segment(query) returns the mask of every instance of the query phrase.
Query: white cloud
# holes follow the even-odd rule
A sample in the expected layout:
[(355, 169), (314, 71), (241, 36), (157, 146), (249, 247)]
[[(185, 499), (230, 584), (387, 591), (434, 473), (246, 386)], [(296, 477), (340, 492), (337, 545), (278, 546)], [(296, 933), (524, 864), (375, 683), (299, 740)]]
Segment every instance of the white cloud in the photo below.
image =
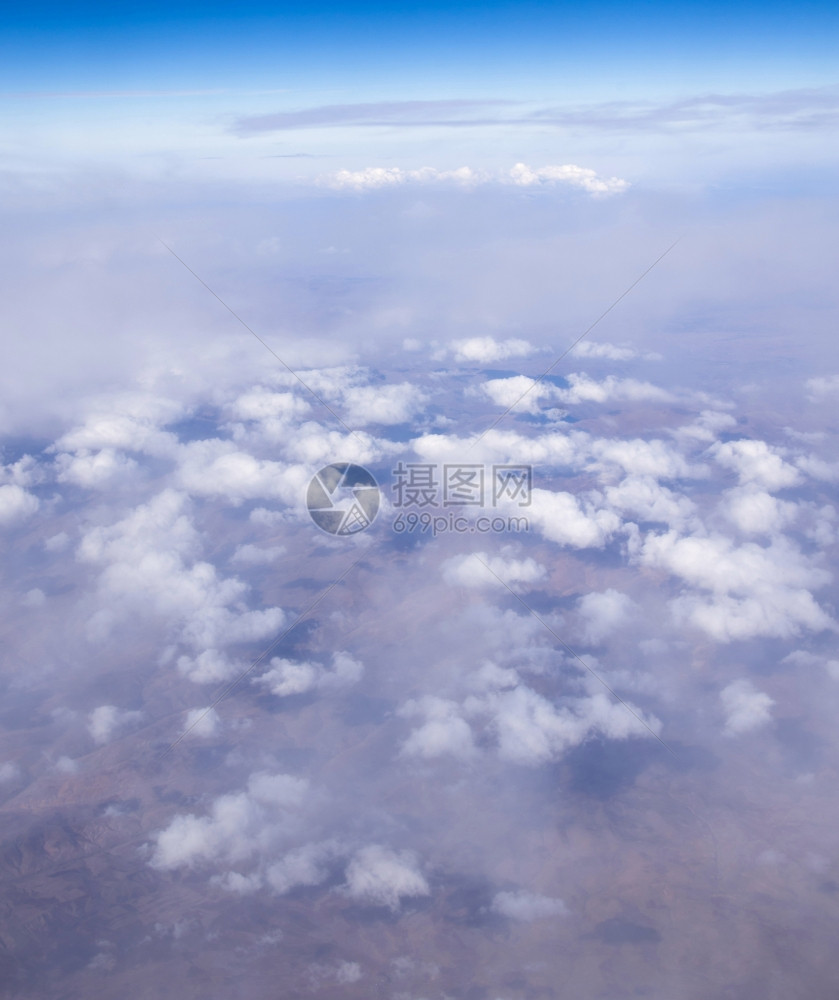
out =
[(645, 565), (665, 567), (689, 582), (716, 592), (750, 593), (756, 586), (771, 585), (792, 587), (823, 584), (830, 580), (830, 573), (811, 565), (786, 539), (776, 539), (768, 547), (749, 542), (737, 547), (731, 540), (720, 535), (679, 537), (674, 531), (661, 534), (649, 533), (644, 542), (642, 561)]
[(453, 351), (456, 360), (461, 362), (472, 361), (482, 363), (487, 363), (517, 356), (524, 356), (531, 353), (536, 349), (528, 342), (521, 339), (511, 339), (500, 341), (488, 336), (484, 336), (453, 341), (448, 347)]
[(561, 899), (553, 898), (521, 890), (516, 892), (510, 891), (497, 893), (493, 899), (491, 909), (500, 915), (517, 921), (526, 922), (554, 917), (566, 916), (569, 912), (565, 904)]
[(738, 474), (741, 484), (750, 484), (771, 491), (798, 485), (802, 482), (800, 472), (784, 461), (779, 450), (768, 445), (760, 440), (740, 439), (714, 445), (708, 450), (721, 465), (734, 471)]
[(21, 775), (20, 769), (17, 763), (12, 761), (7, 761), (0, 764), (0, 784), (5, 784), (10, 783), (19, 779)]
[(697, 478), (705, 476), (706, 470), (700, 466), (693, 466), (679, 453), (659, 439), (646, 440), (635, 438), (626, 440), (614, 439), (596, 439), (591, 442), (589, 449), (591, 457), (590, 464), (592, 468), (599, 468), (609, 471), (610, 467), (616, 466), (622, 469), (626, 474), (657, 479)]
[(556, 394), (559, 400), (568, 404), (576, 404), (588, 402), (602, 403), (617, 402), (673, 402), (675, 398), (673, 394), (650, 383), (628, 378), (624, 380), (611, 375), (600, 381), (591, 378), (583, 373), (571, 373), (567, 376), (568, 388), (559, 388)]
[(154, 836), (155, 845), (150, 862), (153, 867), (166, 870), (182, 867), (192, 868), (211, 861), (220, 861), (233, 865), (270, 850), (289, 825), (288, 818), (294, 816), (306, 799), (310, 788), (305, 780), (288, 775), (259, 772), (251, 776), (244, 791), (222, 795), (214, 800), (207, 815), (197, 816), (191, 814), (175, 816), (169, 825)]
[(60, 437), (53, 446), (55, 451), (84, 453), (132, 451), (158, 457), (172, 456), (177, 447), (177, 438), (173, 433), (162, 430), (162, 426), (173, 421), (183, 415), (183, 405), (170, 400), (137, 393), (117, 393), (95, 402), (83, 423)]
[(581, 743), (592, 734), (597, 733), (610, 739), (623, 739), (631, 736), (648, 737), (660, 731), (661, 723), (653, 717), (645, 717), (637, 708), (616, 702), (599, 692), (586, 697), (570, 700), (567, 705), (556, 706), (543, 696), (522, 684), (512, 689), (468, 698), (464, 704), (467, 714), (486, 716), (497, 737), (499, 757), (515, 763), (533, 766), (561, 757), (568, 749)]
[(319, 885), (328, 877), (332, 863), (340, 852), (338, 847), (332, 840), (319, 843), (307, 844), (288, 852), (278, 861), (268, 866), (265, 875), (266, 882), (277, 894), (284, 894), (297, 887)]
[(561, 184), (577, 187), (592, 195), (599, 196), (620, 193), (629, 188), (629, 182), (616, 177), (602, 178), (592, 169), (570, 164), (558, 166), (549, 165), (533, 169), (522, 163), (517, 163), (506, 174), (494, 175), (465, 166), (454, 170), (441, 170), (431, 167), (404, 169), (397, 167), (369, 167), (354, 171), (345, 169), (320, 178), (320, 184), (336, 189), (360, 191), (401, 187), (405, 185), (452, 184), (468, 187), (484, 183), (507, 183), (527, 187)]
[(820, 400), (822, 397), (834, 394), (839, 392), (839, 375), (832, 376), (809, 378), (805, 384), (807, 390), (812, 400)]
[(594, 195), (606, 195), (624, 192), (630, 185), (628, 181), (616, 177), (600, 178), (594, 170), (570, 164), (559, 166), (547, 166), (533, 169), (522, 163), (517, 163), (510, 171), (510, 178), (514, 184), (522, 186), (534, 186), (555, 183), (566, 183), (580, 188)]
[(8, 484), (0, 486), (0, 526), (7, 526), (31, 516), (39, 509), (40, 504), (38, 498), (17, 484)]
[(195, 655), (181, 655), (177, 660), (177, 668), (179, 672), (193, 682), (199, 684), (217, 683), (230, 678), (240, 671), (236, 663), (232, 661), (223, 653), (216, 649), (207, 649)]
[(772, 718), (771, 711), (774, 701), (766, 694), (757, 690), (751, 682), (743, 679), (732, 682), (720, 692), (720, 697), (726, 717), (725, 730), (728, 735), (738, 735), (765, 726)]
[(690, 622), (721, 642), (764, 636), (789, 637), (798, 634), (802, 627), (815, 630), (836, 627), (829, 616), (820, 608), (807, 588), (822, 586), (831, 579), (828, 572), (813, 565), (782, 536), (765, 547), (749, 542), (738, 547), (729, 539), (716, 535), (708, 537), (680, 537), (671, 531), (663, 534), (650, 534), (644, 540), (639, 556), (642, 565), (666, 569), (687, 582), (712, 593), (709, 599), (688, 592), (670, 602), (677, 622)]
[(736, 419), (729, 414), (714, 410), (704, 410), (691, 422), (672, 431), (674, 437), (690, 443), (713, 443), (721, 432), (735, 427), (737, 423)]
[(249, 543), (237, 546), (230, 561), (253, 565), (276, 563), (286, 550), (284, 546), (275, 546), (263, 547)]
[(828, 628), (835, 628), (835, 623), (819, 606), (807, 590), (778, 589), (767, 589), (755, 596), (741, 598), (728, 595), (717, 595), (712, 600), (693, 595), (685, 595), (672, 601), (671, 608), (677, 625), (689, 623), (705, 632), (717, 642), (730, 642), (763, 636), (785, 638), (797, 636), (804, 629), (818, 632)]
[(527, 513), (531, 522), (549, 540), (576, 548), (602, 548), (621, 527), (621, 519), (613, 511), (597, 507), (592, 497), (580, 498), (564, 492), (553, 492), (535, 487), (531, 493), (532, 501)]
[(302, 467), (269, 460), (258, 459), (246, 452), (239, 449), (231, 442), (214, 438), (190, 443), (181, 447), (178, 454), (179, 463), (175, 478), (177, 485), (194, 496), (211, 496), (221, 498), (236, 506), (249, 499), (279, 499), (293, 506), (302, 505), (306, 485), (312, 471)]
[(441, 171), (431, 167), (404, 170), (398, 167), (368, 167), (358, 171), (342, 170), (321, 179), (321, 183), (336, 189), (347, 189), (359, 191), (398, 187), (408, 184), (451, 183), (471, 185), (480, 181), (482, 175), (465, 166), (451, 171)]
[(422, 408), (428, 399), (426, 394), (410, 383), (379, 386), (360, 386), (348, 388), (342, 396), (346, 409), (344, 420), (352, 427), (374, 424), (394, 425), (410, 422)]
[(492, 400), (496, 405), (517, 413), (537, 414), (541, 412), (541, 403), (544, 399), (549, 401), (560, 397), (560, 390), (549, 381), (541, 381), (522, 375), (490, 380), (481, 384), (480, 391)]
[(65, 532), (59, 532), (54, 535), (47, 537), (43, 543), (45, 551), (52, 553), (56, 553), (64, 551), (70, 543), (70, 536)]
[(274, 657), (270, 662), (270, 669), (252, 681), (253, 683), (265, 687), (274, 695), (282, 697), (306, 693), (313, 690), (338, 690), (354, 685), (361, 679), (364, 669), (363, 664), (351, 657), (348, 653), (339, 651), (333, 654), (331, 670), (316, 663), (300, 662)]
[(417, 700), (410, 700), (400, 707), (398, 714), (406, 718), (420, 717), (425, 721), (412, 732), (403, 745), (401, 752), (405, 755), (429, 759), (445, 755), (453, 756), (459, 759), (468, 759), (474, 756), (476, 751), (470, 726), (460, 713), (460, 706), (455, 702), (433, 696), (426, 696)]
[(427, 881), (419, 868), (416, 856), (407, 851), (396, 852), (382, 846), (373, 844), (356, 851), (347, 868), (344, 893), (357, 901), (385, 906), (396, 912), (402, 899), (430, 895), (430, 889)]
[(589, 593), (582, 597), (578, 603), (578, 611), (584, 620), (584, 639), (590, 643), (597, 643), (628, 621), (637, 610), (637, 605), (625, 594), (611, 588), (605, 591)]
[(216, 733), (220, 723), (220, 718), (214, 708), (209, 707), (197, 708), (188, 711), (185, 721), (184, 729), (191, 735), (198, 737), (209, 737)]
[(132, 459), (109, 448), (94, 452), (81, 450), (74, 455), (66, 454), (59, 455), (56, 460), (57, 471), (57, 481), (64, 483), (70, 483), (86, 489), (97, 489), (111, 486), (118, 480), (123, 480), (137, 470), (137, 463)]
[(79, 770), (79, 763), (75, 760), (65, 755), (61, 755), (55, 762), (55, 770), (63, 774), (76, 774)]
[(463, 461), (463, 455), (469, 453), (471, 461), (543, 464), (576, 467), (584, 464), (590, 445), (590, 436), (582, 432), (564, 429), (560, 432), (555, 430), (535, 437), (527, 437), (514, 431), (494, 429), (486, 433), (479, 442), (443, 434), (427, 434), (413, 440), (412, 445), (417, 454), (426, 461), (451, 462)]
[(798, 513), (798, 509), (795, 503), (780, 500), (768, 493), (750, 486), (746, 486), (727, 491), (724, 495), (722, 509), (727, 518), (744, 534), (775, 534), (794, 521)]
[(141, 616), (176, 628), (179, 641), (193, 648), (191, 656), (179, 661), (179, 669), (199, 681), (209, 673), (214, 680), (230, 672), (221, 649), (237, 643), (257, 641), (277, 632), (285, 617), (280, 608), (248, 610), (244, 603), (249, 587), (237, 578), (220, 579), (212, 564), (196, 560), (202, 542), (189, 517), (189, 505), (184, 495), (167, 489), (148, 502), (133, 509), (126, 517), (111, 526), (91, 528), (84, 534), (77, 553), (82, 561), (101, 566), (98, 590), (100, 608), (87, 623), (90, 634), (101, 639), (123, 618)]
[(137, 711), (121, 710), (113, 705), (101, 705), (89, 713), (87, 729), (96, 744), (102, 745), (110, 741), (114, 735), (139, 722), (143, 717), (143, 712)]
[(35, 457), (28, 455), (24, 455), (14, 463), (7, 465), (0, 464), (0, 484), (10, 484), (22, 487), (28, 487), (44, 481), (45, 473)]
[(672, 527), (683, 528), (697, 523), (695, 504), (687, 497), (676, 493), (658, 483), (654, 477), (641, 475), (630, 475), (614, 486), (606, 487), (605, 497), (608, 504), (624, 515), (629, 515), (643, 522), (662, 522)]
[(834, 482), (839, 480), (839, 462), (830, 462), (813, 455), (801, 456), (796, 459), (796, 466), (807, 475), (816, 480), (828, 482)]
[(825, 657), (816, 655), (804, 650), (796, 650), (784, 657), (781, 663), (790, 663), (796, 666), (805, 667), (819, 666), (826, 670), (830, 677), (839, 681), (839, 659), (828, 659)]
[(226, 408), (234, 419), (245, 421), (253, 421), (279, 428), (286, 429), (290, 423), (307, 415), (311, 410), (310, 402), (296, 393), (287, 391), (279, 392), (261, 387), (255, 387), (240, 395)]
[[(589, 340), (583, 340), (572, 348), (569, 355), (577, 357), (583, 357), (621, 361), (633, 359), (639, 356), (639, 352), (627, 345), (617, 345), (607, 342), (597, 342)], [(644, 354), (645, 359), (656, 360), (660, 359), (660, 355), (654, 354)]]
[(444, 561), (441, 566), (444, 579), (451, 585), (472, 588), (499, 588), (506, 584), (516, 589), (515, 584), (532, 584), (543, 580), (547, 574), (545, 568), (530, 557), (519, 559), (513, 558), (509, 552), (503, 550), (500, 556), (492, 556), (485, 552), (456, 556)]
[(336, 972), (336, 979), (339, 984), (349, 984), (357, 982), (362, 978), (362, 973), (360, 963), (344, 961), (338, 964)]

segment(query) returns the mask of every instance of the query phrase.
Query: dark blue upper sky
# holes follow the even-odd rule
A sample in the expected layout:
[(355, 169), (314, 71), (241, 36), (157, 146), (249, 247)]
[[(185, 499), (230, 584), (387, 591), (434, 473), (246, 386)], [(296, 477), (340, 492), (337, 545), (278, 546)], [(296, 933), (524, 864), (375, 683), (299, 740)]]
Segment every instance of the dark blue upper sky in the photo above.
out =
[(4, 14), (4, 40), (0, 45), (0, 85), (5, 92), (191, 87), (345, 86), (348, 73), (358, 86), (380, 87), (390, 79), (395, 86), (432, 91), (455, 86), (480, 91), (551, 90), (558, 84), (599, 97), (630, 84), (654, 92), (733, 86), (776, 89), (787, 85), (816, 85), (833, 82), (839, 37), (839, 10), (834, 4), (680, 3), (470, 3), (430, 2), (420, 6), (376, 3), (265, 4), (165, 3), (22, 4)]

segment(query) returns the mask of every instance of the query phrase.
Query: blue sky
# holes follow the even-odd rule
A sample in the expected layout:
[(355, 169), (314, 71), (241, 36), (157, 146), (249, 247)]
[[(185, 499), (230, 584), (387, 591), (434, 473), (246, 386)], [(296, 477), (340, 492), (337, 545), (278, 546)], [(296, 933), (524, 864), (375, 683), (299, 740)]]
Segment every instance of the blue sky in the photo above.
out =
[(628, 86), (645, 93), (694, 88), (817, 85), (829, 82), (836, 57), (838, 15), (831, 4), (628, 4), (600, 3), (593, 5), (532, 3), (388, 5), (379, 4), (249, 5), (232, 10), (228, 5), (34, 5), (5, 14), (2, 81), (5, 90), (148, 89), (242, 87), (345, 87), (372, 88), (395, 84), (434, 96), (440, 88), (468, 87), (480, 93), (521, 91), (564, 89), (596, 97)]
[[(284, 6), (158, 5), (41, 4), (9, 12), (0, 49), (0, 89), (6, 125), (0, 153), (9, 170), (87, 169), (92, 163), (143, 176), (246, 177), (253, 180), (313, 178), (328, 167), (359, 169), (379, 163), (441, 168), (509, 168), (515, 161), (588, 162), (594, 169), (630, 172), (634, 182), (647, 176), (716, 179), (733, 170), (787, 170), (792, 162), (820, 169), (834, 162), (829, 136), (838, 104), (835, 72), (839, 18), (831, 5), (683, 4), (432, 4), (419, 7), (373, 4)], [(241, 124), (288, 113), (303, 115), (301, 127), (255, 128)], [(353, 106), (389, 104), (384, 115)]]

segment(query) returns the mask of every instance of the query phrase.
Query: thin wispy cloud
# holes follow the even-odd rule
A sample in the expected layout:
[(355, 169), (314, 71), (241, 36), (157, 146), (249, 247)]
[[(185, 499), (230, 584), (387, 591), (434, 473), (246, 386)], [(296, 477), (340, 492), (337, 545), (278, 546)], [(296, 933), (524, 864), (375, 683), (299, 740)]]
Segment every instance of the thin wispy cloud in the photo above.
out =
[[(234, 131), (244, 135), (255, 133), (301, 129), (358, 126), (418, 126), (439, 125), (460, 126), (492, 123), (500, 119), (497, 114), (487, 117), (488, 111), (514, 105), (518, 102), (503, 99), (491, 100), (452, 99), (448, 100), (420, 100), (329, 105), (265, 115), (242, 116), (233, 125)], [(484, 112), (483, 118), (474, 117), (478, 112)]]
[(462, 99), (353, 103), (318, 106), (263, 115), (245, 115), (236, 119), (231, 130), (241, 136), (270, 132), (320, 128), (376, 127), (437, 127), (470, 128), (500, 125), (520, 127), (546, 126), (587, 131), (683, 131), (741, 127), (758, 130), (788, 130), (829, 128), (839, 122), (839, 90), (835, 86), (752, 93), (704, 92), (669, 101), (617, 100), (570, 105), (539, 106), (539, 102), (505, 99)]

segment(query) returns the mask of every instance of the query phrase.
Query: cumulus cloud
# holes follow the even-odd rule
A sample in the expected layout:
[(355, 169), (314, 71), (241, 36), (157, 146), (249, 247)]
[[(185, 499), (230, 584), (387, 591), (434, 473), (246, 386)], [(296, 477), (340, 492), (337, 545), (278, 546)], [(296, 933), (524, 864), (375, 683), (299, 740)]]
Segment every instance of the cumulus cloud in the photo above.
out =
[(0, 766), (0, 784), (5, 784), (10, 783), (19, 779), (21, 775), (20, 767), (14, 761), (5, 761)]
[(444, 579), (451, 585), (473, 588), (498, 588), (506, 584), (516, 590), (516, 584), (532, 584), (543, 580), (547, 574), (545, 568), (530, 557), (516, 559), (507, 551), (502, 551), (501, 555), (493, 556), (485, 552), (456, 556), (444, 561), (441, 567)]
[(729, 414), (718, 410), (703, 410), (696, 418), (672, 431), (674, 437), (689, 444), (698, 443), (712, 443), (716, 441), (720, 433), (731, 429), (737, 425), (736, 419)]
[(800, 470), (813, 479), (828, 482), (836, 482), (839, 478), (839, 462), (833, 461), (827, 461), (815, 455), (803, 455), (796, 458), (796, 465)]
[(737, 735), (751, 731), (764, 726), (772, 720), (771, 709), (775, 702), (766, 694), (757, 690), (751, 682), (743, 678), (731, 683), (721, 691), (720, 698), (726, 717), (725, 730), (728, 735)]
[(797, 485), (802, 481), (801, 475), (796, 468), (783, 460), (780, 449), (775, 448), (760, 440), (739, 439), (713, 445), (709, 451), (721, 465), (737, 473), (741, 484), (750, 484), (769, 491), (777, 490)]
[(794, 521), (798, 513), (798, 509), (795, 503), (780, 500), (763, 490), (748, 486), (728, 491), (724, 496), (722, 508), (727, 518), (744, 534), (775, 534)]
[(839, 373), (838, 375), (815, 377), (807, 380), (805, 384), (807, 390), (812, 400), (821, 400), (822, 398), (839, 392)]
[(275, 564), (286, 551), (285, 546), (272, 546), (264, 547), (249, 543), (238, 545), (230, 560), (248, 565)]
[(317, 663), (293, 661), (281, 658), (273, 658), (270, 662), (270, 669), (255, 679), (253, 683), (264, 687), (279, 698), (306, 693), (317, 689), (326, 691), (337, 690), (354, 685), (361, 679), (364, 669), (363, 664), (356, 660), (347, 653), (339, 651), (333, 654), (331, 670)]
[(233, 670), (222, 651), (228, 646), (260, 640), (277, 632), (285, 618), (281, 608), (249, 610), (245, 603), (249, 587), (237, 578), (220, 578), (212, 565), (198, 559), (202, 541), (190, 519), (188, 498), (174, 490), (165, 490), (112, 525), (90, 528), (83, 536), (77, 552), (80, 560), (101, 567), (98, 588), (100, 608), (90, 619), (87, 630), (95, 637), (106, 636), (119, 621), (139, 611), (174, 629), (177, 640), (192, 650), (178, 661), (179, 670), (198, 681), (219, 680)]
[(513, 338), (502, 341), (497, 341), (489, 336), (482, 336), (453, 341), (449, 346), (453, 353), (456, 361), (467, 362), (490, 363), (511, 357), (526, 356), (536, 349), (528, 341)]
[(672, 393), (650, 383), (628, 378), (622, 379), (611, 375), (598, 381), (583, 373), (571, 373), (567, 376), (568, 388), (558, 390), (557, 397), (560, 401), (570, 404), (576, 404), (588, 402), (603, 403), (620, 401), (625, 402), (656, 402), (660, 403), (673, 402), (675, 398)]
[(425, 167), (417, 169), (404, 169), (397, 167), (369, 167), (354, 171), (344, 169), (322, 178), (319, 182), (334, 189), (349, 189), (359, 192), (384, 188), (391, 188), (411, 184), (453, 183), (464, 185), (472, 185), (481, 181), (481, 175), (467, 166), (451, 170), (441, 170), (431, 167)]
[(216, 683), (230, 678), (238, 672), (237, 664), (225, 654), (217, 649), (211, 648), (194, 655), (183, 654), (177, 658), (177, 668), (180, 673), (196, 684), (205, 684)]
[(278, 894), (285, 894), (296, 888), (321, 884), (328, 876), (335, 859), (342, 852), (335, 841), (325, 841), (303, 845), (288, 852), (281, 858), (267, 867), (265, 874), (265, 882)]
[(336, 970), (336, 979), (339, 984), (349, 984), (357, 982), (362, 978), (362, 973), (361, 966), (356, 962), (342, 961), (338, 966)]
[(167, 424), (179, 418), (184, 412), (183, 403), (146, 393), (119, 392), (94, 402), (80, 424), (58, 438), (52, 450), (62, 453), (134, 452), (157, 457), (171, 456), (178, 447), (177, 437), (170, 431), (164, 429)]
[(628, 595), (611, 588), (605, 591), (586, 594), (578, 601), (578, 611), (584, 621), (584, 639), (590, 643), (597, 643), (628, 621), (637, 610), (637, 606)]
[(805, 667), (818, 666), (823, 667), (833, 679), (839, 680), (839, 659), (829, 659), (823, 656), (819, 656), (804, 650), (795, 650), (783, 658), (782, 663), (790, 663), (796, 666), (801, 666)]
[(511, 689), (493, 692), (480, 696), (470, 696), (464, 704), (465, 714), (484, 718), (497, 739), (497, 750), (500, 758), (522, 765), (537, 766), (559, 758), (569, 749), (580, 744), (590, 736), (597, 734), (609, 739), (625, 739), (629, 737), (648, 737), (661, 731), (661, 723), (653, 717), (647, 717), (635, 707), (613, 702), (604, 694), (598, 692), (589, 696), (573, 699), (559, 706), (527, 686), (520, 684)]
[(169, 825), (154, 836), (154, 847), (150, 862), (152, 866), (164, 870), (186, 867), (191, 868), (212, 861), (220, 861), (233, 865), (251, 858), (258, 852), (269, 852), (277, 840), (289, 827), (289, 818), (296, 814), (309, 793), (308, 783), (303, 779), (288, 775), (259, 772), (251, 775), (245, 790), (220, 796), (214, 800), (207, 815), (176, 815)]
[(832, 578), (828, 572), (810, 563), (792, 544), (781, 536), (765, 547), (749, 542), (737, 547), (731, 540), (719, 535), (679, 537), (675, 531), (662, 534), (648, 534), (638, 554), (641, 564), (665, 569), (689, 583), (710, 592), (711, 598), (686, 593), (670, 603), (677, 621), (691, 623), (721, 642), (764, 636), (788, 637), (798, 634), (802, 628), (817, 630), (836, 627), (831, 618), (820, 608), (807, 588), (823, 586)]
[(252, 499), (279, 499), (291, 505), (300, 505), (311, 470), (296, 465), (258, 458), (238, 448), (231, 442), (215, 438), (192, 442), (181, 447), (178, 454), (179, 462), (175, 478), (177, 485), (193, 496), (208, 496), (220, 498), (235, 506)]
[(101, 745), (109, 742), (115, 735), (140, 721), (143, 717), (143, 712), (137, 711), (121, 710), (113, 705), (103, 705), (96, 708), (89, 714), (87, 729), (96, 744)]
[(188, 711), (185, 721), (185, 730), (191, 735), (198, 737), (208, 737), (213, 735), (217, 732), (220, 722), (219, 714), (210, 706), (201, 708), (196, 708)]
[(522, 922), (531, 922), (535, 920), (564, 916), (568, 915), (568, 910), (564, 902), (560, 899), (529, 892), (522, 890), (501, 892), (497, 893), (492, 900), (491, 908), (493, 912), (510, 919)]
[(676, 528), (683, 528), (696, 523), (696, 506), (688, 497), (679, 494), (662, 485), (653, 476), (629, 475), (616, 485), (607, 487), (604, 492), (606, 502), (621, 514), (630, 516), (642, 522), (661, 522)]
[(360, 386), (348, 388), (342, 396), (346, 408), (345, 419), (350, 426), (366, 426), (370, 424), (392, 425), (406, 423), (412, 420), (428, 400), (428, 396), (415, 386), (407, 383), (382, 386)]
[(473, 460), (506, 463), (540, 463), (559, 466), (583, 467), (590, 456), (590, 436), (584, 432), (565, 429), (561, 431), (552, 430), (532, 438), (513, 431), (496, 428), (487, 432), (478, 442), (453, 435), (439, 434), (425, 434), (415, 439), (412, 444), (416, 453), (427, 461), (450, 462), (462, 461), (463, 454), (475, 455)]
[(629, 186), (629, 182), (616, 177), (602, 178), (592, 169), (571, 164), (533, 168), (518, 162), (506, 173), (494, 174), (465, 166), (451, 170), (442, 170), (429, 166), (416, 169), (405, 169), (398, 167), (368, 167), (358, 170), (344, 169), (320, 178), (319, 183), (337, 190), (363, 191), (412, 185), (446, 184), (470, 187), (480, 184), (497, 183), (526, 187), (550, 186), (560, 184), (578, 188), (594, 196), (611, 195), (624, 192)]
[(592, 195), (608, 195), (624, 192), (630, 186), (628, 181), (616, 177), (602, 178), (592, 169), (570, 164), (559, 166), (548, 166), (537, 168), (531, 168), (523, 163), (517, 163), (510, 171), (510, 179), (514, 184), (527, 187), (548, 184), (562, 183), (581, 188)]
[[(619, 361), (630, 360), (639, 357), (639, 352), (630, 346), (626, 345), (617, 345), (607, 342), (597, 342), (586, 339), (579, 342), (569, 352), (571, 356)], [(661, 356), (654, 353), (644, 353), (643, 357), (648, 360), (660, 360)]]
[(537, 380), (525, 375), (519, 375), (506, 378), (489, 380), (480, 386), (480, 391), (498, 406), (519, 413), (537, 414), (541, 412), (543, 400), (551, 401), (559, 398), (560, 390), (550, 382)]
[(621, 526), (621, 519), (615, 512), (598, 505), (595, 496), (577, 497), (565, 492), (553, 492), (535, 487), (532, 491), (532, 502), (527, 514), (531, 522), (548, 540), (575, 548), (603, 548)]
[(461, 759), (468, 759), (475, 756), (476, 750), (470, 725), (460, 714), (460, 706), (455, 702), (433, 696), (427, 696), (420, 699), (410, 700), (400, 707), (399, 714), (406, 718), (420, 717), (424, 720), (418, 728), (414, 729), (402, 747), (402, 754), (429, 759), (445, 755)]
[(589, 467), (609, 470), (610, 466), (616, 466), (628, 474), (663, 479), (700, 478), (706, 474), (706, 470), (701, 466), (692, 465), (678, 452), (659, 439), (645, 440), (636, 438), (623, 440), (613, 439), (596, 439), (591, 442), (590, 451), (592, 457)]
[(399, 909), (402, 899), (430, 895), (430, 887), (418, 864), (416, 856), (408, 851), (393, 851), (375, 843), (357, 851), (347, 867), (344, 891), (349, 897), (360, 902), (389, 907), (393, 912)]
[(24, 455), (14, 463), (4, 464), (0, 463), (0, 484), (9, 484), (26, 488), (41, 482), (45, 479), (45, 471), (39, 464), (36, 458), (30, 455)]
[(0, 486), (0, 527), (7, 526), (31, 516), (39, 509), (40, 504), (37, 497), (17, 484), (11, 483)]
[(88, 489), (97, 489), (110, 487), (119, 480), (123, 480), (138, 468), (137, 462), (121, 453), (109, 448), (105, 448), (94, 453), (83, 449), (74, 455), (66, 454), (59, 455), (56, 460), (57, 480), (63, 483), (69, 483)]
[(238, 396), (227, 408), (227, 412), (234, 420), (251, 421), (279, 428), (286, 429), (290, 423), (307, 415), (311, 410), (310, 402), (298, 393), (287, 391), (276, 391), (263, 387), (255, 387)]
[[(600, 403), (628, 402), (633, 403), (660, 403), (673, 402), (673, 394), (650, 383), (631, 379), (620, 379), (613, 376), (597, 381), (584, 374), (572, 373), (567, 376), (568, 387), (561, 387), (548, 380), (539, 380), (523, 375), (489, 380), (480, 386), (480, 392), (491, 399), (495, 404), (518, 413), (539, 414), (544, 401), (575, 405), (589, 402)], [(554, 410), (554, 416), (563, 416), (562, 411)]]

